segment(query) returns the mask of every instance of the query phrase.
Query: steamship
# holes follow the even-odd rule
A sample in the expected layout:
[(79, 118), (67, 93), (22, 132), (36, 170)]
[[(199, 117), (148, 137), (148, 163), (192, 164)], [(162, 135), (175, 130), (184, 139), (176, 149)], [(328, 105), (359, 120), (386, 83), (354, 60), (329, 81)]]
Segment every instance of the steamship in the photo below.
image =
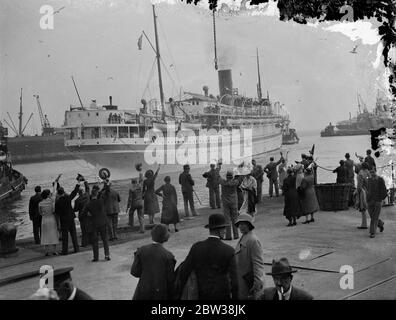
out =
[[(64, 128), (65, 136), (65, 147), (76, 156), (98, 167), (104, 167), (121, 174), (125, 177), (125, 173), (132, 174), (136, 163), (142, 163), (143, 169), (154, 167), (157, 163), (165, 164), (165, 171), (180, 170), (181, 165), (187, 163), (205, 165), (214, 160), (222, 160), (223, 164), (238, 164), (255, 156), (280, 149), (282, 142), (282, 105), (278, 102), (272, 103), (267, 92), (267, 97), (262, 97), (258, 55), (257, 51), (257, 67), (258, 73), (257, 98), (249, 98), (239, 94), (237, 89), (233, 87), (232, 69), (217, 70), (217, 62), (215, 58), (219, 87), (219, 96), (209, 95), (209, 87), (203, 86), (203, 93), (182, 92), (178, 97), (171, 98), (165, 102), (162, 86), (159, 47), (156, 41), (156, 53), (158, 68), (160, 95), (160, 104), (155, 99), (148, 102), (142, 100), (142, 106), (139, 110), (123, 109), (113, 104), (112, 97), (109, 98), (109, 104), (101, 106), (93, 104), (88, 108), (76, 108), (65, 112)], [(155, 9), (153, 4), (154, 27), (156, 31), (156, 20)], [(156, 40), (159, 35), (155, 32)]]

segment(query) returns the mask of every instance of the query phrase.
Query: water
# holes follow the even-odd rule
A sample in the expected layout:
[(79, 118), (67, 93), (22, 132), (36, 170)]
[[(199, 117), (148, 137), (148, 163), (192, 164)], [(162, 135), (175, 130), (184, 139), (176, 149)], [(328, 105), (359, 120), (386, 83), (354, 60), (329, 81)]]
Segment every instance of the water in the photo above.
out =
[[(64, 186), (66, 191), (70, 192), (75, 186), (77, 173), (81, 174), (91, 182), (99, 180), (97, 177), (98, 169), (81, 160), (68, 160), (66, 161), (46, 162), (33, 164), (15, 165), (15, 169), (24, 174), (28, 179), (28, 184), (22, 193), (21, 198), (13, 203), (8, 207), (0, 211), (0, 222), (14, 222), (18, 227), (18, 231), (17, 238), (24, 238), (32, 236), (32, 228), (28, 213), (28, 207), (29, 199), (34, 193), (34, 186), (41, 185), (42, 189), (51, 188), (51, 184), (59, 173), (63, 173), (60, 181), (62, 186)], [(300, 143), (296, 145), (283, 146), (284, 155), (289, 150), (288, 160), (289, 164), (301, 159), (301, 153), (308, 154), (311, 149), (313, 144), (315, 144), (315, 153), (314, 157), (320, 166), (332, 170), (338, 166), (339, 160), (343, 159), (346, 152), (350, 152), (352, 160), (357, 160), (355, 156), (355, 151), (360, 155), (365, 155), (365, 151), (370, 148), (370, 136), (331, 137), (321, 138), (318, 131), (308, 133), (300, 133)], [(202, 178), (202, 174), (207, 168), (192, 166), (191, 171), (193, 178), (196, 182), (196, 191), (202, 202), (202, 206), (208, 206), (208, 193), (205, 184), (206, 180)], [(336, 175), (329, 171), (318, 168), (318, 183), (335, 182)], [(182, 206), (180, 187), (177, 179), (178, 173), (170, 174), (172, 181), (179, 193), (179, 207)], [(265, 166), (269, 161), (270, 155), (266, 154), (256, 158), (258, 164)], [(121, 211), (125, 209), (125, 204), (127, 195), (127, 187), (122, 196)], [(384, 158), (376, 159), (378, 167), (388, 163), (388, 159)], [(268, 181), (266, 178), (263, 185), (263, 195), (268, 191)], [(389, 170), (383, 169), (378, 172), (386, 176), (390, 175)], [(276, 160), (280, 158), (279, 151), (272, 154)], [(232, 166), (224, 166), (223, 175)], [(162, 182), (162, 176), (157, 179), (158, 188)], [(200, 207), (198, 201), (196, 207)]]

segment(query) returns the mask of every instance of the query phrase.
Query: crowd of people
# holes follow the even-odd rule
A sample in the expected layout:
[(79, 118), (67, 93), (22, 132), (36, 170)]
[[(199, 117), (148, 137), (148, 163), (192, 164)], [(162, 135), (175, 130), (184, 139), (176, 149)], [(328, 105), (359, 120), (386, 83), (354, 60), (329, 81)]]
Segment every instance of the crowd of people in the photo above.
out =
[[(221, 172), (221, 162), (211, 164), (209, 171), (203, 173), (209, 193), (209, 204), (212, 209), (222, 209), (222, 214), (211, 214), (207, 227), (210, 234), (208, 239), (194, 244), (184, 262), (175, 270), (176, 262), (172, 253), (162, 246), (170, 237), (170, 224), (178, 233), (178, 224), (183, 218), (189, 220), (198, 215), (194, 205), (194, 181), (190, 173), (190, 166), (185, 164), (179, 178), (184, 206), (184, 218), (179, 214), (177, 203), (177, 192), (168, 175), (164, 179), (164, 183), (159, 188), (155, 187), (160, 165), (155, 172), (150, 169), (143, 176), (141, 164), (135, 165), (140, 175), (132, 179), (127, 204), (128, 222), (133, 228), (135, 211), (139, 222), (139, 233), (145, 233), (144, 215), (148, 215), (153, 243), (137, 249), (130, 274), (140, 279), (133, 299), (276, 299), (312, 299), (311, 295), (291, 285), (293, 271), (285, 257), (273, 262), (272, 271), (275, 287), (265, 289), (263, 280), (264, 266), (261, 243), (254, 233), (257, 204), (263, 200), (262, 187), (265, 173), (269, 184), (269, 198), (280, 196), (279, 188), (284, 198), (283, 214), (288, 221), (287, 227), (296, 226), (298, 218), (305, 216), (304, 224), (315, 222), (314, 215), (319, 209), (315, 188), (318, 165), (313, 160), (313, 149), (309, 156), (302, 154), (301, 160), (289, 165), (282, 152), (276, 162), (273, 156), (264, 168), (253, 160), (226, 172), (223, 178)], [(33, 224), (35, 242), (45, 246), (45, 255), (58, 255), (56, 248), (60, 239), (62, 243), (62, 255), (68, 254), (68, 238), (70, 233), (75, 253), (80, 251), (74, 219), (77, 212), (81, 228), (81, 247), (92, 245), (94, 263), (99, 260), (98, 236), (102, 239), (106, 261), (110, 260), (109, 242), (117, 239), (117, 230), (120, 196), (106, 179), (102, 189), (96, 184), (91, 189), (85, 178), (78, 174), (76, 187), (68, 195), (59, 182), (60, 176), (53, 182), (53, 191), (37, 186), (29, 204), (29, 214)], [(375, 237), (376, 229), (384, 230), (384, 223), (379, 217), (383, 200), (387, 194), (384, 179), (377, 175), (375, 162), (368, 149), (366, 158), (358, 156), (359, 162), (352, 161), (348, 152), (333, 173), (337, 173), (337, 183), (348, 183), (355, 187), (355, 172), (357, 176), (357, 186), (354, 190), (355, 207), (362, 213), (362, 222), (358, 229), (368, 229), (366, 214), (367, 210), (371, 219), (369, 231), (371, 239)], [(240, 239), (235, 249), (220, 240)], [(154, 224), (154, 216), (161, 211), (161, 224)], [(162, 211), (159, 206), (158, 197), (162, 197)]]

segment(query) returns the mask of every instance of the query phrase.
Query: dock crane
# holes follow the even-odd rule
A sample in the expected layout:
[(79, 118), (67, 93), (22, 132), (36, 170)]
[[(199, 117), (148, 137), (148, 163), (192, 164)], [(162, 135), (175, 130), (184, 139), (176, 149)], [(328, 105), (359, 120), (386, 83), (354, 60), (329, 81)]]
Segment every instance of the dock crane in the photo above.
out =
[(54, 128), (52, 127), (51, 126), (47, 117), (47, 115), (43, 115), (43, 114), (40, 101), (39, 99), (39, 95), (34, 95), (32, 96), (36, 98), (36, 100), (39, 112), (40, 119), (42, 128), (42, 136), (46, 136), (53, 135), (54, 133)]

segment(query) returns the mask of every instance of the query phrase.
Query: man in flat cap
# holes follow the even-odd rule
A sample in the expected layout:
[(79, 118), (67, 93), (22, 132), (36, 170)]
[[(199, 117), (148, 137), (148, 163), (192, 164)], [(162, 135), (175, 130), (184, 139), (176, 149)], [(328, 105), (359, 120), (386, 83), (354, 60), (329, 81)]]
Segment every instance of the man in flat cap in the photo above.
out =
[(151, 234), (153, 243), (142, 247), (138, 248), (134, 255), (134, 260), (131, 269), (131, 275), (140, 278), (133, 297), (133, 300), (171, 300), (174, 296), (175, 266), (176, 262), (174, 255), (163, 247), (163, 243), (167, 242), (170, 235), (167, 226), (163, 224), (158, 224), (152, 229)]
[(54, 279), (54, 288), (60, 300), (94, 300), (88, 294), (74, 286), (70, 273), (74, 269), (71, 267), (67, 267), (69, 268), (64, 268), (55, 270), (53, 275)]
[(208, 239), (196, 243), (192, 246), (188, 255), (179, 270), (180, 288), (184, 287), (193, 270), (196, 275), (198, 286), (198, 296), (199, 300), (221, 300), (238, 299), (238, 284), (236, 266), (236, 262), (234, 254), (234, 249), (221, 241), (224, 237), (228, 225), (223, 214), (212, 214), (209, 218), (209, 223), (204, 227), (209, 229), (210, 234)]
[(207, 179), (206, 187), (209, 189), (209, 199), (210, 207), (213, 209), (219, 208), (221, 207), (220, 202), (219, 181), (219, 173), (217, 169), (216, 170), (216, 166), (215, 162), (210, 164), (210, 169), (209, 171), (204, 173), (203, 177)]
[(295, 270), (293, 270), (288, 261), (287, 258), (282, 258), (278, 260), (273, 260), (272, 265), (272, 271), (266, 274), (272, 276), (274, 281), (275, 287), (266, 288), (263, 293), (259, 300), (313, 300), (313, 297), (308, 293), (296, 287), (291, 284), (293, 277), (293, 273), (298, 272)]

